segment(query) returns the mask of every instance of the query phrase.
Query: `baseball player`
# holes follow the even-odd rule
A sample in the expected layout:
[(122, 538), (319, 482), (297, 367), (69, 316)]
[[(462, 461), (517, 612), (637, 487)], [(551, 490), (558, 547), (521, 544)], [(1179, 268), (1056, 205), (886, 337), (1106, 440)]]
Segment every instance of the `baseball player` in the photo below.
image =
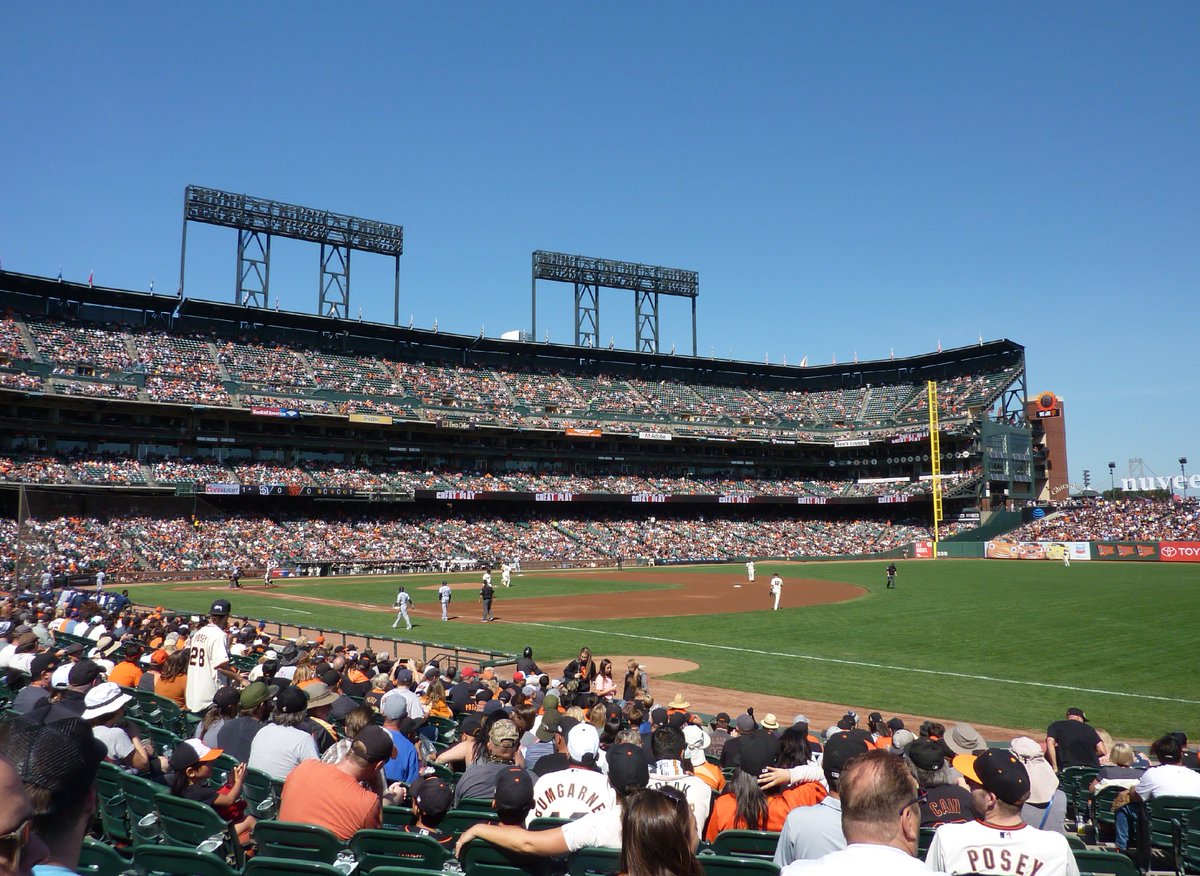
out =
[(490, 573), (485, 572), (479, 598), (482, 605), (482, 622), (489, 622), (495, 620), (492, 611), (492, 606), (494, 595), (494, 589), (492, 586)]
[(512, 572), (510, 564), (504, 563), (501, 568), (501, 582), (504, 587), (507, 588), (511, 586), (511, 574)]
[(895, 589), (895, 577), (898, 569), (892, 561), (886, 568), (886, 589)]
[(411, 596), (407, 593), (404, 587), (400, 586), (393, 605), (398, 609), (398, 614), (392, 626), (395, 630), (402, 619), (405, 623), (407, 629), (411, 630), (413, 625), (409, 616), (409, 609), (412, 602)]
[(770, 580), (770, 592), (773, 598), (773, 610), (778, 610), (781, 596), (782, 583), (783, 583), (781, 576), (776, 572)]
[(271, 564), (268, 563), (263, 577), (265, 587), (270, 587), (274, 586), (273, 581)]
[(441, 608), (441, 619), (443, 622), (448, 621), (448, 607), (452, 598), (452, 591), (446, 580), (443, 580), (438, 591), (439, 600)]
[(748, 578), (748, 583), (753, 583), (755, 580), (755, 564), (752, 560), (746, 563), (746, 567)]
[(240, 589), (241, 587), (240, 581), (241, 573), (240, 567), (234, 566), (231, 571), (229, 581), (230, 579), (229, 589)]
[(1070, 567), (1070, 546), (1064, 545), (1063, 559), (1063, 563), (1065, 567)]
[(96, 572), (95, 579), (95, 592), (98, 594), (103, 592), (106, 577), (106, 573), (102, 568)]
[(980, 756), (962, 755), (954, 758), (954, 765), (968, 781), (978, 821), (944, 824), (937, 828), (925, 861), (932, 870), (953, 873), (1009, 874), (1021, 872), (1046, 876), (1079, 876), (1080, 871), (1070, 847), (1062, 834), (1032, 827), (1021, 819), (1021, 805), (1030, 797), (1031, 785), (1026, 767), (1008, 751), (992, 749)]

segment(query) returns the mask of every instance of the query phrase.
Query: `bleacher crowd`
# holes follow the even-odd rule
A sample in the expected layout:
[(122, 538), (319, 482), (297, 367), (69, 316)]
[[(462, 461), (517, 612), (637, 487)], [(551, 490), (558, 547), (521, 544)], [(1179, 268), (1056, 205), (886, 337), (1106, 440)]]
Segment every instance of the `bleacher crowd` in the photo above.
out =
[[(649, 518), (618, 510), (515, 509), (503, 511), (423, 510), (393, 507), (368, 514), (344, 512), (324, 519), (303, 515), (241, 513), (208, 519), (135, 514), (106, 520), (94, 517), (29, 518), (21, 537), (23, 568), (104, 569), (118, 577), (132, 571), (165, 572), (224, 569), (231, 561), (252, 569), (279, 564), (401, 560), (436, 567), (439, 561), (468, 557), (474, 566), (493, 565), (512, 559), (573, 564), (621, 559), (662, 562), (747, 556), (821, 556), (878, 553), (930, 536), (925, 525), (874, 520), (821, 521), (734, 512), (716, 519), (668, 509)], [(0, 519), (0, 580), (8, 580), (16, 563), (16, 521)], [(948, 535), (958, 528), (950, 523), (941, 531)]]
[(441, 869), (456, 855), (468, 875), (495, 864), (546, 875), (587, 861), (591, 873), (787, 873), (1018, 873), (1076, 876), (1082, 871), (1067, 837), (1090, 821), (1121, 851), (1155, 842), (1138, 824), (1161, 798), (1200, 804), (1200, 774), (1183, 733), (1165, 734), (1150, 747), (1156, 765), (1092, 726), (1079, 708), (1050, 724), (1042, 741), (1021, 736), (990, 744), (970, 725), (846, 714), (829, 728), (734, 706), (713, 716), (697, 714), (683, 697), (658, 690), (636, 658), (619, 667), (584, 648), (559, 671), (544, 671), (528, 646), (513, 666), (425, 663), (315, 637), (273, 638), (261, 623), (236, 618), (228, 600), (216, 599), (206, 617), (136, 606), (122, 593), (67, 590), (6, 595), (0, 601), (0, 824), (0, 863), (6, 873), (67, 874), (104, 866), (173, 873), (279, 873), (305, 859), (313, 876), (395, 865)]
[(1075, 502), (1042, 519), (1029, 522), (1014, 532), (1013, 537), (1028, 541), (1140, 541), (1175, 540), (1200, 541), (1200, 501), (1131, 497), (1115, 500), (1099, 499)]

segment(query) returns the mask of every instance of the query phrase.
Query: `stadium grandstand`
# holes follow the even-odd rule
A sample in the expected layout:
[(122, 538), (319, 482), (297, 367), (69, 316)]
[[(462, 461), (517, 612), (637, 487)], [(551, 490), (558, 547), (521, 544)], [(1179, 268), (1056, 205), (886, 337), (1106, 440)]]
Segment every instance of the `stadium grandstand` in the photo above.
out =
[[(199, 571), (237, 554), (248, 568), (276, 559), (328, 569), (357, 561), (429, 568), (454, 556), (485, 565), (505, 540), (528, 561), (564, 564), (626, 560), (663, 562), (736, 557), (864, 554), (897, 549), (929, 535), (932, 512), (928, 382), (937, 386), (945, 537), (1035, 495), (1035, 454), (1024, 415), (1025, 350), (1007, 339), (912, 357), (823, 367), (784, 366), (469, 336), (78, 284), (0, 271), (0, 485), (27, 487), (29, 550), (52, 555), (68, 529), (88, 533), (71, 547), (75, 564), (108, 564), (118, 576)], [(20, 509), (8, 489), (6, 534), (12, 533)], [(227, 545), (214, 534), (223, 529), (256, 533)], [(149, 514), (135, 508), (157, 499)]]

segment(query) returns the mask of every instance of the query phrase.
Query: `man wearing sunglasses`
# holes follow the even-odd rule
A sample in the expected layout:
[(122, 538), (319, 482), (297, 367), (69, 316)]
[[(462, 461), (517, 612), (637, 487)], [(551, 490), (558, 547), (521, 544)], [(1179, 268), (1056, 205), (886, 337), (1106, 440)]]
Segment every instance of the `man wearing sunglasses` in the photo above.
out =
[(32, 867), (45, 861), (48, 853), (44, 844), (31, 833), (33, 808), (26, 795), (19, 775), (8, 761), (0, 757), (0, 876), (27, 876), (32, 873)]

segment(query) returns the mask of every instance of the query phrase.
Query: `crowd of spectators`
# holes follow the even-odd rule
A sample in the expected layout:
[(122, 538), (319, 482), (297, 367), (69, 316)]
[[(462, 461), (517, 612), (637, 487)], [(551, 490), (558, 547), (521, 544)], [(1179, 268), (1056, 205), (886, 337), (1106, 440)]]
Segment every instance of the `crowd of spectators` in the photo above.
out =
[[(624, 377), (396, 361), (367, 355), (355, 356), (245, 338), (233, 341), (107, 325), (31, 320), (27, 323), (41, 360), (50, 363), (56, 373), (73, 374), (83, 365), (102, 372), (145, 373), (149, 401), (227, 406), (237, 403), (291, 408), (314, 414), (378, 412), (461, 427), (498, 426), (533, 429), (601, 428), (609, 432), (656, 431), (730, 439), (829, 441), (848, 431), (855, 437), (881, 438), (926, 420), (926, 396), (921, 385), (902, 384), (806, 392)], [(968, 416), (970, 408), (989, 404), (1016, 372), (967, 374), (938, 382), (942, 419), (956, 422)], [(0, 359), (28, 360), (18, 320), (8, 317), (0, 326)], [(124, 390), (76, 389), (78, 393), (133, 399)], [(243, 386), (232, 395), (221, 383), (225, 377)], [(11, 379), (0, 379), (0, 387), (32, 389)], [(357, 396), (351, 400), (327, 398), (330, 392)]]
[(0, 387), (27, 392), (41, 391), (44, 382), (40, 376), (26, 373), (0, 369)]
[[(829, 497), (911, 496), (930, 491), (929, 480), (859, 483), (852, 480), (812, 480), (796, 478), (685, 474), (578, 473), (553, 470), (543, 471), (516, 470), (495, 472), (465, 471), (445, 465), (431, 467), (414, 462), (379, 465), (354, 465), (331, 461), (306, 460), (300, 463), (232, 459), (232, 469), (209, 461), (157, 456), (152, 458), (152, 476), (157, 483), (315, 484), (361, 490), (413, 490), (424, 489), (499, 492), (628, 494)], [(80, 482), (130, 485), (146, 483), (143, 469), (131, 461), (123, 462), (111, 455), (102, 456), (109, 473), (97, 480), (94, 465), (85, 476), (82, 466), (90, 464), (92, 457), (65, 455), (58, 459), (61, 469), (74, 472)], [(25, 468), (10, 466), (0, 477), (12, 481), (47, 482), (40, 467)], [(970, 473), (951, 472), (943, 476), (949, 484)], [(122, 481), (122, 471), (132, 476)]]
[[(251, 569), (269, 565), (403, 561), (430, 567), (454, 558), (467, 558), (477, 566), (520, 560), (567, 564), (618, 560), (664, 562), (749, 556), (826, 556), (868, 554), (893, 549), (931, 535), (924, 525), (870, 520), (823, 521), (742, 513), (714, 519), (676, 511), (638, 518), (616, 509), (508, 511), (504, 513), (460, 510), (420, 511), (411, 507), (368, 514), (344, 513), (328, 517), (244, 513), (205, 518), (135, 515), (105, 520), (88, 516), (28, 520), (21, 540), (26, 567), (55, 557), (88, 567), (105, 566), (111, 571), (178, 572), (223, 568), (232, 562)], [(8, 554), (0, 559), (12, 571), (15, 523), (4, 521)], [(943, 536), (956, 532), (954, 525), (942, 526)]]
[(1042, 519), (1025, 524), (1012, 534), (1014, 538), (1026, 541), (1077, 541), (1200, 540), (1200, 503), (1195, 499), (1180, 502), (1170, 498), (1164, 499), (1132, 497), (1115, 500), (1099, 499), (1076, 502), (1057, 511)]
[[(210, 805), (229, 826), (229, 839), (252, 851), (257, 817), (313, 825), (349, 842), (361, 830), (382, 827), (385, 804), (411, 806), (414, 824), (398, 830), (426, 836), (439, 861), (457, 855), (470, 864), (474, 839), (517, 854), (524, 872), (555, 873), (547, 859), (597, 845), (620, 850), (619, 872), (702, 876), (699, 842), (719, 843), (725, 830), (750, 830), (774, 841), (774, 863), (787, 873), (812, 872), (980, 872), (980, 842), (999, 863), (1041, 854), (1031, 868), (1078, 873), (1066, 836), (1089, 817), (1081, 808), (1068, 824), (1066, 789), (1055, 768), (1088, 767), (1096, 790), (1118, 784), (1116, 840), (1123, 852), (1130, 839), (1128, 803), (1173, 794), (1200, 797), (1195, 755), (1182, 732), (1164, 734), (1149, 747), (1158, 767), (1072, 709), (1047, 727), (1044, 739), (1007, 735), (990, 744), (970, 724), (848, 712), (826, 729), (805, 717), (756, 713), (748, 693), (713, 717), (700, 715), (682, 694), (659, 689), (636, 657), (617, 665), (584, 647), (563, 668), (539, 666), (530, 645), (512, 668), (400, 657), (351, 642), (335, 645), (322, 635), (272, 636), (264, 623), (237, 617), (230, 600), (213, 600), (207, 617), (135, 605), (126, 594), (66, 588), (0, 594), (0, 698), (7, 713), (0, 725), (0, 778), (4, 811), (26, 818), (9, 873), (28, 873), (34, 863), (48, 864), (53, 872), (80, 872), (80, 848), (93, 825), (97, 770), (102, 761), (161, 786), (158, 792)], [(247, 770), (282, 784), (276, 808), (248, 810)], [(469, 800), (489, 802), (493, 811), (466, 828), (441, 827), (447, 812)], [(141, 711), (136, 691), (153, 692), (194, 717), (179, 723)], [(934, 830), (926, 869), (919, 861), (919, 828)], [(216, 758), (223, 752), (238, 764), (212, 782)], [(531, 830), (535, 818), (558, 819), (550, 828)], [(975, 842), (956, 861), (959, 836)], [(981, 872), (1019, 872), (1000, 863)]]
[(138, 400), (140, 396), (139, 388), (135, 385), (102, 381), (88, 381), (55, 379), (50, 382), (54, 392), (61, 395), (81, 396), (128, 400)]

